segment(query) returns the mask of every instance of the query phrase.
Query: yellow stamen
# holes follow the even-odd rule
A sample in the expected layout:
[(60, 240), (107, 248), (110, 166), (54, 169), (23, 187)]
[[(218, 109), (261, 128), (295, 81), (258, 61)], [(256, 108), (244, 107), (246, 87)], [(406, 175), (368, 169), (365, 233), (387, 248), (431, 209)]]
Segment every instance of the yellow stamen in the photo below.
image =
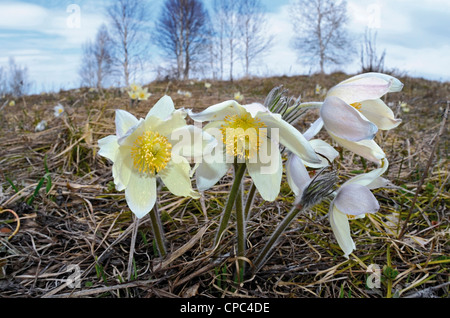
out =
[(138, 169), (142, 173), (156, 174), (157, 173), (166, 167), (171, 158), (171, 153), (172, 145), (169, 143), (167, 138), (156, 132), (146, 131), (143, 135), (138, 137), (135, 141), (131, 151), (131, 155), (134, 162), (134, 167)]
[(362, 105), (361, 103), (355, 102), (357, 103), (350, 104), (350, 105), (359, 111), (361, 111)]
[(225, 124), (221, 126), (220, 130), (221, 130), (223, 136), (223, 140), (228, 154), (235, 157), (248, 159), (252, 158), (257, 154), (262, 143), (262, 138), (266, 138), (266, 132), (259, 129), (267, 127), (266, 125), (258, 119), (247, 114), (242, 116), (235, 115), (233, 116), (226, 116), (224, 120)]

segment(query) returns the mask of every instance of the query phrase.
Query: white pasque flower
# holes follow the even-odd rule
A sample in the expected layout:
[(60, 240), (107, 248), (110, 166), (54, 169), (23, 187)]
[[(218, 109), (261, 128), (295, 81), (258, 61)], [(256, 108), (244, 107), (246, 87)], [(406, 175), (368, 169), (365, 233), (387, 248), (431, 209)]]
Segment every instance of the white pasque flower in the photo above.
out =
[(46, 129), (47, 125), (47, 122), (45, 120), (41, 120), (36, 126), (35, 128), (35, 132), (40, 132)]
[(323, 121), (315, 121), (307, 131), (303, 135), (309, 142), (321, 160), (321, 162), (316, 164), (305, 161), (296, 155), (292, 153), (289, 154), (286, 164), (286, 178), (291, 189), (297, 198), (302, 196), (303, 192), (312, 180), (306, 168), (306, 167), (315, 168), (313, 169), (323, 168), (329, 165), (339, 154), (332, 146), (320, 139), (311, 139), (320, 131), (323, 126)]
[(59, 105), (54, 106), (54, 115), (55, 117), (59, 117), (63, 114), (65, 110), (63, 106), (61, 104), (57, 104)]
[(203, 128), (207, 133), (216, 137), (218, 143), (210, 157), (205, 156), (202, 162), (197, 164), (196, 174), (197, 186), (200, 191), (208, 190), (221, 179), (235, 161), (246, 163), (248, 171), (254, 183), (264, 200), (273, 202), (279, 194), (283, 169), (279, 143), (306, 162), (318, 165), (321, 161), (310, 144), (298, 130), (282, 119), (281, 115), (272, 113), (263, 105), (256, 103), (243, 106), (232, 100), (211, 106), (197, 114), (190, 112), (190, 117), (196, 122), (210, 122)]
[[(195, 198), (199, 198), (199, 194), (192, 189), (190, 175), (190, 163), (186, 157), (195, 158), (202, 154), (195, 151), (198, 147), (185, 140), (202, 140), (203, 136), (201, 130), (195, 130), (193, 126), (188, 126), (185, 119), (187, 114), (184, 110), (175, 110), (172, 99), (166, 95), (157, 102), (144, 119), (138, 119), (131, 114), (123, 110), (116, 110), (116, 135), (110, 135), (98, 141), (100, 148), (99, 154), (113, 161), (112, 171), (117, 191), (125, 190), (125, 197), (128, 205), (133, 213), (139, 218), (145, 216), (153, 207), (157, 198), (157, 178), (161, 179), (164, 184), (174, 195)], [(191, 138), (184, 138), (183, 144), (179, 146), (179, 137), (187, 135)], [(183, 157), (178, 151), (183, 151)]]
[(144, 101), (142, 100), (148, 100), (148, 99), (152, 94), (148, 92), (148, 88), (144, 88), (140, 89), (137, 93), (137, 96), (138, 100)]
[(346, 182), (335, 192), (335, 197), (330, 206), (329, 213), (329, 217), (332, 230), (340, 247), (344, 253), (344, 257), (348, 258), (348, 256), (356, 247), (351, 235), (349, 219), (362, 218), (368, 213), (376, 213), (380, 207), (377, 200), (370, 190), (386, 186), (388, 181), (380, 176), (387, 170), (388, 165), (388, 161), (384, 158), (380, 167), (368, 173), (357, 175)]
[(320, 110), (320, 120), (323, 120), (325, 128), (333, 139), (342, 146), (363, 157), (379, 164), (381, 159), (385, 157), (384, 151), (373, 140), (378, 130), (387, 130), (395, 128), (401, 123), (401, 119), (396, 119), (392, 111), (380, 98), (390, 92), (400, 92), (404, 85), (397, 79), (391, 76), (380, 73), (366, 73), (355, 76), (342, 82), (330, 89), (324, 102)]
[(244, 97), (240, 92), (236, 92), (234, 95), (234, 99), (238, 102), (242, 102), (244, 98)]

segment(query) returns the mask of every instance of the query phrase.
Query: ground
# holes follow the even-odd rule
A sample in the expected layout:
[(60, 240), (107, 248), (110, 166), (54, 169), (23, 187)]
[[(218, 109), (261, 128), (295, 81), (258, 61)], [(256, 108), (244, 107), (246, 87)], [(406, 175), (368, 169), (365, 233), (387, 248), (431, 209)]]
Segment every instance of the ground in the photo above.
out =
[[(127, 297), (150, 298), (189, 297), (326, 298), (433, 297), (449, 297), (450, 286), (448, 133), (445, 124), (445, 116), (450, 100), (450, 84), (403, 76), (399, 77), (405, 86), (402, 92), (387, 95), (384, 100), (403, 121), (397, 129), (377, 134), (377, 141), (386, 152), (390, 165), (385, 177), (391, 181), (391, 186), (373, 192), (382, 206), (378, 213), (367, 218), (352, 221), (352, 232), (357, 248), (348, 260), (343, 257), (332, 233), (327, 216), (330, 201), (325, 201), (299, 216), (282, 238), (274, 253), (263, 268), (240, 284), (235, 283), (233, 273), (236, 261), (233, 248), (234, 226), (230, 225), (216, 258), (211, 257), (211, 247), (222, 207), (225, 203), (232, 180), (231, 173), (199, 200), (175, 197), (162, 187), (160, 194), (160, 210), (169, 245), (169, 255), (163, 259), (157, 255), (148, 218), (141, 219), (134, 246), (133, 258), (129, 258), (132, 243), (134, 219), (126, 204), (123, 192), (116, 191), (112, 182), (111, 163), (98, 155), (97, 140), (114, 133), (114, 109), (126, 109), (141, 118), (164, 93), (172, 97), (176, 106), (198, 110), (233, 97), (238, 90), (244, 97), (243, 103), (262, 102), (273, 87), (281, 85), (303, 101), (320, 101), (324, 95), (314, 93), (317, 83), (326, 90), (350, 76), (342, 73), (329, 75), (245, 79), (231, 82), (208, 81), (213, 85), (207, 89), (203, 81), (173, 82), (155, 82), (145, 85), (153, 95), (146, 101), (131, 105), (127, 94), (117, 89), (98, 91), (86, 88), (17, 98), (13, 106), (1, 99), (0, 111), (0, 298), (36, 297)], [(270, 204), (257, 196), (248, 227), (249, 262), (293, 203), (293, 195), (285, 181), (278, 200)], [(373, 166), (337, 147), (341, 154), (335, 165), (342, 181)], [(318, 116), (313, 110), (296, 125), (302, 131)], [(54, 118), (53, 107), (59, 103), (65, 107), (65, 114)], [(43, 119), (49, 123), (45, 130), (36, 133), (35, 127)], [(177, 94), (179, 90), (192, 92), (191, 98)], [(334, 145), (324, 131), (319, 136)], [(247, 191), (250, 181), (247, 177), (245, 183)]]

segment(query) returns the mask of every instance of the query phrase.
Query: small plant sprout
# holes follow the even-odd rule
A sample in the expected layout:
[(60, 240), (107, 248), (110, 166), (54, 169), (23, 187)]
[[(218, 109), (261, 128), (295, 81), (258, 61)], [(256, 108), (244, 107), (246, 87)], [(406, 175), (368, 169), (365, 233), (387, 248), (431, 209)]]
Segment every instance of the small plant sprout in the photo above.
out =
[[(139, 220), (150, 213), (154, 233), (159, 253), (163, 256), (166, 254), (165, 240), (157, 207), (157, 183), (160, 179), (166, 187), (175, 195), (184, 197), (199, 198), (199, 194), (192, 189), (190, 176), (191, 168), (187, 157), (195, 157), (194, 144), (183, 141), (180, 147), (180, 136), (193, 136), (190, 140), (202, 140), (202, 132), (186, 124), (186, 112), (182, 110), (175, 110), (172, 99), (166, 95), (158, 101), (148, 113), (145, 119), (138, 119), (131, 114), (123, 110), (116, 110), (116, 134), (104, 138), (98, 141), (100, 149), (99, 154), (113, 162), (112, 172), (116, 189), (120, 191), (125, 190), (126, 203)], [(201, 137), (195, 137), (196, 132)]]
[(15, 106), (15, 104), (16, 104), (14, 100), (10, 101), (8, 105), (11, 107)]

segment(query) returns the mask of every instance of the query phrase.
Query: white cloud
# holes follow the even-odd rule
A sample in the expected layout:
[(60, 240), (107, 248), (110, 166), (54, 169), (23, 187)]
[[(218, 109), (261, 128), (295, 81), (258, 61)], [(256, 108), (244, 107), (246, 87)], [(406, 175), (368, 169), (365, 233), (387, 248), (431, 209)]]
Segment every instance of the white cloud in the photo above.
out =
[(39, 90), (43, 87), (58, 89), (76, 86), (78, 82), (78, 67), (81, 57), (82, 45), (86, 40), (94, 37), (98, 28), (106, 20), (99, 9), (93, 6), (80, 7), (79, 16), (80, 25), (72, 23), (74, 13), (60, 4), (51, 8), (40, 5), (17, 1), (12, 2), (1, 2), (0, 7), (0, 28), (2, 32), (0, 39), (0, 64), (5, 65), (10, 57), (14, 57), (17, 63), (28, 66), (30, 77), (36, 84), (36, 89)]
[(19, 30), (24, 30), (39, 27), (45, 24), (50, 14), (48, 10), (40, 6), (28, 3), (7, 1), (0, 4), (0, 28), (12, 29)]

